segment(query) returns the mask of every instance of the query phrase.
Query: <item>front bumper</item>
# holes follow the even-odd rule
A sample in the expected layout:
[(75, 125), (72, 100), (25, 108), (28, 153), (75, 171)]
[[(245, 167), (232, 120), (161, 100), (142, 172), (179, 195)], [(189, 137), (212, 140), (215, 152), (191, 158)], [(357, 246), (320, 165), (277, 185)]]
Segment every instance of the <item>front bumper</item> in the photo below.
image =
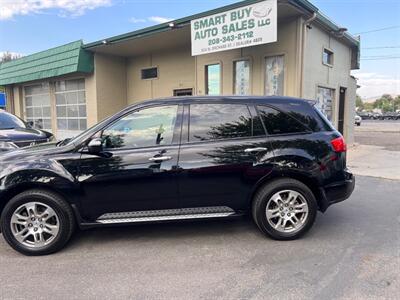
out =
[(345, 180), (337, 182), (332, 183), (320, 188), (321, 195), (320, 204), (320, 209), (323, 213), (331, 205), (345, 200), (350, 197), (355, 187), (355, 178), (353, 174), (349, 172), (345, 171)]

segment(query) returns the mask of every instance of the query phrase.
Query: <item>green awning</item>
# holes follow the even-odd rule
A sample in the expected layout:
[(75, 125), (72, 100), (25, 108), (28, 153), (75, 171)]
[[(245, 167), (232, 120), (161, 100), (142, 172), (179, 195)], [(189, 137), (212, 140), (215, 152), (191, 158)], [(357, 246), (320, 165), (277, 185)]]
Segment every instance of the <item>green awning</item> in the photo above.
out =
[(12, 61), (0, 64), (0, 85), (6, 85), (31, 81), (59, 76), (74, 73), (92, 73), (94, 68), (93, 58), (93, 54), (87, 51), (82, 48), (83, 42), (81, 40), (23, 57)]

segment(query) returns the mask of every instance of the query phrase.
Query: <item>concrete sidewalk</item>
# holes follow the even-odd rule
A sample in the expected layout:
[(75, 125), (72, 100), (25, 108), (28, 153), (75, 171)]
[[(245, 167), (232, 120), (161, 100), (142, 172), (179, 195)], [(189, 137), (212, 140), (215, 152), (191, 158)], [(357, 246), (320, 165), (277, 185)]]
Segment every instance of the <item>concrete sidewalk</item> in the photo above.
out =
[(355, 145), (349, 149), (347, 155), (347, 164), (353, 173), (357, 175), (370, 176), (396, 180), (400, 180), (400, 151), (390, 151), (385, 149), (385, 147), (370, 145)]
[(347, 164), (353, 173), (357, 175), (371, 176), (395, 180), (400, 180), (400, 121), (382, 121), (377, 120), (373, 121), (364, 121), (361, 126), (355, 128), (355, 139), (357, 143), (349, 148), (347, 158)]

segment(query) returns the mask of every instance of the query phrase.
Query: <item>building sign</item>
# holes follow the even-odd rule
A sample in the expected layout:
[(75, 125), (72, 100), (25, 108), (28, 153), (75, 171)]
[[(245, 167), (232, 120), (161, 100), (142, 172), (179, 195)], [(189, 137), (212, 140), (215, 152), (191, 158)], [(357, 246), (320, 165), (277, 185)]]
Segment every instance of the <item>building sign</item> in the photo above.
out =
[(0, 89), (0, 108), (4, 108), (6, 105), (6, 97), (5, 93), (3, 93)]
[(0, 87), (0, 108), (5, 108), (6, 104), (6, 99), (5, 88), (1, 86)]
[(193, 56), (221, 51), (258, 45), (277, 41), (277, 0), (266, 0), (261, 2), (205, 17), (191, 21), (191, 32), (192, 54)]

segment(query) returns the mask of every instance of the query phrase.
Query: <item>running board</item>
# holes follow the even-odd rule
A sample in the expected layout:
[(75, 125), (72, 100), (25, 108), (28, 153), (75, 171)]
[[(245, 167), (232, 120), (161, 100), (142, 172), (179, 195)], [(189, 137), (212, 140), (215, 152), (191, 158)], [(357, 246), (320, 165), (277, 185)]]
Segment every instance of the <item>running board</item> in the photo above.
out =
[(104, 224), (132, 223), (139, 222), (152, 222), (174, 220), (202, 219), (205, 218), (222, 218), (236, 215), (236, 212), (230, 208), (225, 206), (219, 206), (215, 207), (204, 207), (194, 208), (172, 209), (161, 210), (143, 211), (128, 212), (114, 213), (109, 213), (101, 215), (96, 221), (96, 222)]

